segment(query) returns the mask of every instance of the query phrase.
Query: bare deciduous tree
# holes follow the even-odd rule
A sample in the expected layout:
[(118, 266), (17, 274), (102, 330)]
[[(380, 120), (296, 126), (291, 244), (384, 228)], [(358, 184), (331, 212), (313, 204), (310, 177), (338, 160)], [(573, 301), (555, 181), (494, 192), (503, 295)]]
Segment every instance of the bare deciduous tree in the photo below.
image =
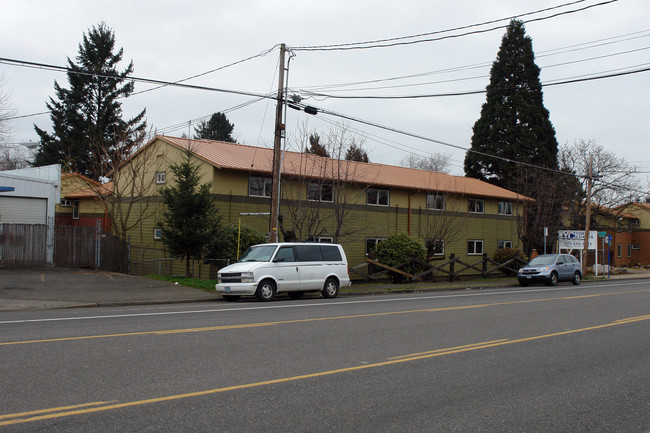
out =
[(410, 153), (399, 161), (399, 165), (405, 167), (413, 168), (436, 172), (449, 173), (450, 169), (450, 162), (451, 156), (443, 153), (435, 153), (427, 156)]
[[(364, 163), (343, 159), (350, 148), (363, 149), (363, 140), (353, 135), (346, 124), (341, 124), (330, 129), (325, 137), (319, 136), (319, 144), (333, 157), (329, 158), (304, 153), (297, 156), (299, 161), (292, 171), (299, 174), (284, 179), (283, 198), (285, 213), (282, 217), (280, 227), (286, 239), (310, 240), (323, 236), (331, 237), (335, 243), (356, 231), (353, 225), (344, 225), (355, 205), (364, 202), (368, 181), (360, 183), (364, 173)], [(292, 139), (298, 143), (294, 146), (300, 149), (307, 148), (313, 135), (303, 125)]]
[[(591, 206), (593, 215), (604, 214), (610, 214), (624, 212), (626, 205), (637, 201), (644, 196), (646, 189), (642, 187), (641, 183), (638, 177), (639, 172), (637, 167), (629, 163), (623, 158), (619, 158), (612, 152), (606, 150), (593, 140), (576, 140), (572, 145), (566, 144), (561, 146), (559, 156), (561, 168), (575, 174), (579, 180), (583, 191), (586, 191), (589, 172), (589, 164), (591, 159), (592, 189)], [(573, 218), (579, 220), (585, 213), (585, 201), (580, 201), (578, 206), (574, 206), (574, 213)]]
[[(154, 203), (151, 199), (155, 194), (156, 188), (156, 176), (163, 166), (164, 160), (155, 154), (156, 149), (153, 145), (145, 146), (146, 135), (145, 131), (139, 131), (133, 146), (119, 146), (119, 154), (115, 156), (115, 151), (96, 144), (94, 152), (102, 157), (97, 158), (97, 163), (93, 168), (97, 174), (108, 173), (109, 178), (101, 178), (106, 182), (92, 187), (98, 198), (104, 205), (111, 217), (111, 226), (114, 234), (124, 239), (131, 230), (138, 229), (142, 239), (146, 238), (142, 232), (142, 222), (155, 214)], [(118, 136), (117, 143), (122, 140)]]

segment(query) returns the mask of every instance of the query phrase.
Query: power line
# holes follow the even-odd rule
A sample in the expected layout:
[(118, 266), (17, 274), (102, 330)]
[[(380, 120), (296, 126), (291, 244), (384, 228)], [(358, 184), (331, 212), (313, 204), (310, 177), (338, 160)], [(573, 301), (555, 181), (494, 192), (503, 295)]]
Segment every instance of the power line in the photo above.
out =
[[(385, 100), (398, 100), (419, 99), (443, 97), (472, 95), (486, 93), (485, 89), (476, 90), (453, 92), (429, 94), (411, 95), (388, 95), (384, 96), (376, 95), (335, 95), (316, 92), (307, 92), (306, 94), (310, 96), (326, 99), (362, 99)], [(643, 67), (638, 69), (581, 78), (579, 77), (544, 83), (540, 83), (539, 87), (546, 87), (605, 79), (640, 73), (650, 71), (650, 67)], [(635, 65), (635, 67), (643, 66), (648, 64), (642, 64), (640, 65)], [(531, 88), (538, 86), (528, 86)]]
[[(532, 15), (584, 2), (586, 0), (579, 0), (553, 7), (508, 17), (460, 27), (408, 36), (399, 37), (372, 41), (328, 45), (297, 47), (290, 47), (295, 51), (338, 51), (381, 48), (415, 44), (427, 42), (431, 42), (454, 38), (458, 38), (475, 34), (486, 33), (506, 27), (508, 25), (501, 25), (485, 29), (470, 31), (462, 33), (412, 41), (404, 41), (410, 39), (441, 34), (492, 24), (502, 21), (514, 19), (520, 17)], [(548, 16), (522, 21), (525, 23), (545, 20), (568, 14), (580, 12), (595, 7), (617, 2), (619, 0), (609, 0), (599, 3), (568, 11), (561, 12)]]

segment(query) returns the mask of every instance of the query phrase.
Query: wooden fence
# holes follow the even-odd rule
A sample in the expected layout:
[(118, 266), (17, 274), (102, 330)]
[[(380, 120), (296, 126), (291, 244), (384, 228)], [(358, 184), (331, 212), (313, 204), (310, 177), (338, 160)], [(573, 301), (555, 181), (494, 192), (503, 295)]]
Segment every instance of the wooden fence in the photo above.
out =
[[(517, 257), (511, 259), (503, 263), (496, 262), (484, 254), (476, 261), (469, 263), (451, 254), (448, 259), (444, 257), (425, 262), (415, 259), (396, 266), (390, 266), (367, 257), (365, 263), (350, 268), (351, 277), (360, 276), (367, 281), (376, 281), (390, 277), (399, 276), (403, 280), (410, 281), (443, 279), (452, 282), (459, 279), (479, 277), (488, 278), (506, 275), (515, 275), (520, 267), (526, 264), (524, 260)], [(433, 265), (433, 261), (442, 263)], [(361, 269), (367, 267), (366, 273)], [(411, 271), (418, 268), (417, 272)]]

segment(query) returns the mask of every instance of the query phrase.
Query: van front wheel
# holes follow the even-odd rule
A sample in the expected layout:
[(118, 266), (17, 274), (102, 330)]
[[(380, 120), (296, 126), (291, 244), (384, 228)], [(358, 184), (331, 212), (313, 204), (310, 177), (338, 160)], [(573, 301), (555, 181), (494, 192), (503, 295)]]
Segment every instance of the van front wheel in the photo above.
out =
[(275, 297), (276, 291), (276, 286), (273, 280), (264, 280), (259, 283), (257, 289), (255, 293), (256, 298), (260, 301), (271, 301)]
[(321, 293), (324, 298), (334, 298), (338, 295), (339, 289), (339, 285), (338, 281), (334, 278), (331, 277), (326, 280), (323, 288)]

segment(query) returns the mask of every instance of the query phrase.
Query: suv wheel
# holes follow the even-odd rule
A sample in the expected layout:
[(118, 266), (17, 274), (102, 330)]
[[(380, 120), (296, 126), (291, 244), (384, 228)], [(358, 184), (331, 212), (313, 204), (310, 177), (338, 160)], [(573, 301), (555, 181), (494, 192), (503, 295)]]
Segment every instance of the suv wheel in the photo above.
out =
[(334, 278), (331, 277), (326, 280), (323, 288), (321, 293), (324, 298), (335, 298), (338, 294), (339, 290), (339, 286), (338, 281)]
[(259, 301), (271, 301), (275, 296), (276, 291), (276, 287), (275, 283), (271, 280), (264, 280), (260, 282), (255, 293), (255, 295)]
[(581, 281), (581, 277), (580, 272), (576, 271), (574, 274), (572, 281), (573, 284), (575, 285), (579, 285)]
[(550, 276), (550, 278), (547, 284), (547, 285), (552, 286), (556, 286), (558, 282), (558, 276), (556, 272), (552, 272)]

